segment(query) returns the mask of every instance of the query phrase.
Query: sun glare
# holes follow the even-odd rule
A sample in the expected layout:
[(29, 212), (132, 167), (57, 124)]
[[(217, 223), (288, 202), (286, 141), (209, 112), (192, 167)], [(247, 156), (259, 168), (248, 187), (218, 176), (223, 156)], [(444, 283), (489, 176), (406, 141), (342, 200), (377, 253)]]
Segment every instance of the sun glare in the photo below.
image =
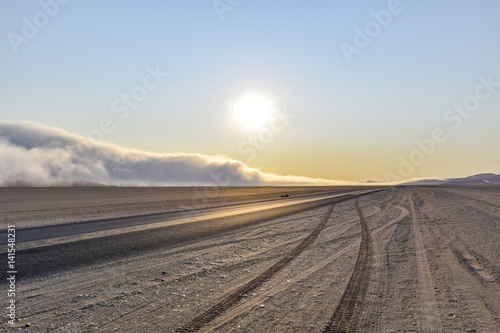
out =
[(239, 124), (244, 128), (248, 130), (256, 130), (266, 126), (275, 110), (274, 102), (269, 98), (261, 94), (252, 93), (246, 95), (234, 102), (234, 115), (237, 122)]

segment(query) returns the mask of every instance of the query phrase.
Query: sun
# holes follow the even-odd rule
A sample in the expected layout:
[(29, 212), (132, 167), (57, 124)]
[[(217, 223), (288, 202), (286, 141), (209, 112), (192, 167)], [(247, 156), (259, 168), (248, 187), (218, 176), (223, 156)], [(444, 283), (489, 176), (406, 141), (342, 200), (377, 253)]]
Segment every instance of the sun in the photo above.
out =
[(234, 116), (237, 123), (245, 129), (250, 130), (257, 130), (262, 128), (268, 124), (270, 119), (275, 111), (275, 106), (273, 100), (269, 97), (265, 96), (264, 94), (252, 92), (244, 95), (236, 100), (233, 106)]

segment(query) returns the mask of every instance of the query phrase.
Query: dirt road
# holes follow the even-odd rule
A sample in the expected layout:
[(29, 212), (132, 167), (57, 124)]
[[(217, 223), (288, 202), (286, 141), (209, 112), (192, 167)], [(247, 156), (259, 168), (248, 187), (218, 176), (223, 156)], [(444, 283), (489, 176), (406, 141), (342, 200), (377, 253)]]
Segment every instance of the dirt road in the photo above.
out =
[[(52, 273), (43, 278), (31, 277), (19, 285), (18, 301), (21, 320), (18, 324), (22, 331), (99, 332), (346, 332), (500, 332), (500, 187), (408, 187), (383, 191), (247, 226), (169, 247), (159, 247), (113, 260)], [(2, 328), (9, 329), (4, 319)]]

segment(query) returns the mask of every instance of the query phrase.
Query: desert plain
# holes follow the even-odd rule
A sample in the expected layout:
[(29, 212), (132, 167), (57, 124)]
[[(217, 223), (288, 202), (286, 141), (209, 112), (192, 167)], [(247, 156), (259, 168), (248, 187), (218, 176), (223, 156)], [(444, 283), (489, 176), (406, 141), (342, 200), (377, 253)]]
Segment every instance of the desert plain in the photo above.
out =
[[(42, 332), (424, 332), (500, 332), (500, 186), (311, 187), (185, 188), (0, 188), (2, 253), (6, 252), (6, 225), (16, 225), (18, 274), (16, 284), (16, 324), (10, 326), (5, 315), (1, 317), (1, 331)], [(174, 224), (183, 219), (189, 222)]]

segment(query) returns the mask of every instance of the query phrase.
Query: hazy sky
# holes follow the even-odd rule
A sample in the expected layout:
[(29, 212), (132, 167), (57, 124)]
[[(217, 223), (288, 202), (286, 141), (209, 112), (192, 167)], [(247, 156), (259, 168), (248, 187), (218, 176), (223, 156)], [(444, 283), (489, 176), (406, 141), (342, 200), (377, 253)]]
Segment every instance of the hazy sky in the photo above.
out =
[[(498, 153), (500, 114), (500, 1), (275, 1), (254, 0), (186, 1), (70, 1), (42, 0), (38, 1), (1, 1), (0, 6), (0, 67), (0, 120), (35, 122), (127, 147), (157, 153), (179, 153), (222, 154), (267, 172), (342, 180), (385, 180), (391, 177), (455, 177), (484, 172), (499, 172), (500, 157)], [(262, 125), (250, 130), (234, 119), (235, 105), (251, 93), (272, 104), (275, 115)]]

